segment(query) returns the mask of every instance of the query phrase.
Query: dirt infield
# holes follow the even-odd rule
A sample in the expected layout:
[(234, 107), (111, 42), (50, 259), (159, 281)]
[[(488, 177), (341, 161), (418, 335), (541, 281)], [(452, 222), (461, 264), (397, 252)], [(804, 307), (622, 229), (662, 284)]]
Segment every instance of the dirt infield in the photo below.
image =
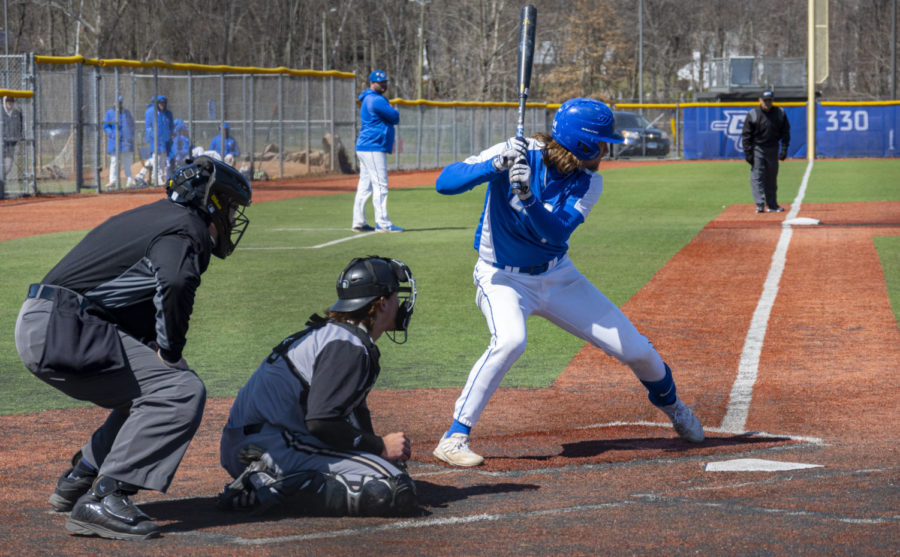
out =
[[(900, 550), (900, 500), (897, 440), (898, 406), (892, 394), (899, 388), (900, 330), (890, 308), (884, 277), (871, 237), (900, 234), (900, 202), (804, 205), (799, 215), (821, 219), (821, 226), (794, 227), (785, 267), (768, 324), (745, 433), (727, 432), (721, 428), (748, 328), (782, 230), (783, 214), (756, 215), (751, 204), (728, 207), (655, 275), (623, 308), (672, 365), (682, 396), (706, 426), (709, 440), (696, 446), (680, 442), (628, 370), (598, 350), (586, 346), (549, 389), (500, 389), (486, 409), (472, 446), (489, 460), (476, 470), (451, 469), (434, 463), (429, 452), (447, 424), (457, 390), (375, 391), (369, 399), (377, 431), (404, 429), (414, 441), (411, 469), (427, 514), (413, 519), (274, 517), (252, 518), (217, 512), (211, 500), (226, 479), (218, 464), (218, 439), (231, 399), (210, 399), (203, 422), (167, 495), (141, 492), (136, 500), (165, 530), (161, 538), (137, 544), (66, 535), (63, 515), (50, 512), (46, 500), (73, 449), (104, 419), (104, 411), (92, 408), (0, 417), (6, 443), (0, 466), (9, 482), (0, 499), (0, 529), (8, 554), (81, 555), (132, 553), (151, 555), (307, 554), (312, 555), (398, 554), (402, 555), (789, 554), (896, 555)], [(0, 204), (0, 240), (44, 231), (89, 228), (116, 211), (160, 197), (158, 192), (25, 200)], [(355, 189), (355, 178), (338, 178), (313, 182), (260, 184), (254, 191), (258, 201)], [(710, 463), (749, 458), (818, 466), (788, 471), (706, 472)], [(391, 175), (391, 188), (432, 183), (437, 173), (420, 174)], [(408, 408), (417, 408), (418, 421), (408, 423)], [(58, 208), (66, 222), (47, 220)]]

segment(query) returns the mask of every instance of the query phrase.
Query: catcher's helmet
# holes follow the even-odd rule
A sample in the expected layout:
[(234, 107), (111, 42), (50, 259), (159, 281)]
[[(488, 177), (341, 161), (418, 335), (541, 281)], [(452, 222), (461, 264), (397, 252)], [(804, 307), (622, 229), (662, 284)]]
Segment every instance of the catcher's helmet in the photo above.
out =
[(400, 304), (396, 316), (394, 331), (404, 331), (404, 341), (399, 341), (388, 331), (388, 335), (392, 341), (401, 343), (406, 341), (406, 333), (416, 300), (416, 283), (408, 266), (400, 260), (372, 256), (363, 258), (355, 258), (343, 270), (337, 280), (337, 289), (338, 299), (329, 309), (336, 312), (353, 312), (359, 310), (380, 297), (387, 297), (399, 291)]
[(598, 100), (583, 98), (574, 98), (563, 103), (556, 112), (552, 126), (552, 136), (555, 141), (564, 147), (577, 158), (584, 161), (592, 160), (600, 154), (599, 142), (616, 143), (622, 143), (625, 139), (616, 131), (613, 113), (606, 104)]
[(201, 156), (194, 159), (189, 159), (188, 164), (178, 169), (168, 183), (166, 191), (168, 198), (174, 202), (195, 207), (207, 220), (215, 225), (217, 235), (213, 254), (223, 259), (232, 253), (240, 240), (250, 221), (245, 217), (243, 209), (251, 204), (252, 194), (251, 186), (244, 176), (230, 166), (206, 156)]

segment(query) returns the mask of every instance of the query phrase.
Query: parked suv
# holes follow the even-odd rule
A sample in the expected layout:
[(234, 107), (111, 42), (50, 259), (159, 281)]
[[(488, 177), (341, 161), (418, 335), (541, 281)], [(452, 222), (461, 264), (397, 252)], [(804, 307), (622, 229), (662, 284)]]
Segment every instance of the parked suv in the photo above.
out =
[(649, 156), (663, 157), (669, 154), (670, 142), (665, 133), (651, 124), (643, 115), (631, 112), (617, 111), (613, 113), (615, 118), (615, 129), (625, 137), (624, 144), (612, 144), (613, 149), (611, 154), (612, 158), (626, 157)]

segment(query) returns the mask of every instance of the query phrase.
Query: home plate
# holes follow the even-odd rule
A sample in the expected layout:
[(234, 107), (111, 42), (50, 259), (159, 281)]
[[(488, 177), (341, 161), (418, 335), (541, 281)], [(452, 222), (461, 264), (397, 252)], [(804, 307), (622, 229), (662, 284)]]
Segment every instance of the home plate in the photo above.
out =
[(754, 472), (758, 471), (767, 472), (785, 471), (824, 467), (821, 465), (775, 461), (759, 459), (734, 459), (725, 461), (713, 462), (706, 464), (705, 471), (712, 472)]
[(787, 219), (782, 222), (782, 225), (790, 225), (794, 226), (799, 225), (817, 225), (821, 223), (818, 219), (807, 217), (795, 217), (797, 218)]

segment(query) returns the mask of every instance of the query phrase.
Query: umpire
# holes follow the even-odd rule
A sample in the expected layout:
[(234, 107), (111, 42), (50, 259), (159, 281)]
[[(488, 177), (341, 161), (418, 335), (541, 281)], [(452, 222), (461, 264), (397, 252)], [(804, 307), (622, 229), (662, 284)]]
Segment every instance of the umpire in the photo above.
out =
[(745, 119), (742, 132), (742, 146), (747, 162), (752, 166), (750, 179), (753, 198), (757, 208), (756, 213), (769, 212), (781, 212), (785, 210), (777, 204), (777, 178), (779, 162), (785, 160), (790, 140), (790, 124), (783, 108), (773, 106), (774, 95), (772, 91), (766, 90), (759, 98), (759, 105), (750, 110)]
[(35, 376), (73, 398), (88, 401), (110, 410), (107, 419), (73, 457), (72, 467), (61, 476), (49, 503), (58, 511), (71, 511), (65, 527), (72, 533), (118, 539), (144, 539), (158, 535), (158, 526), (128, 499), (140, 489), (166, 491), (183, 456), (200, 423), (206, 397), (205, 386), (182, 356), (196, 291), (213, 255), (223, 259), (231, 254), (249, 222), (242, 210), (251, 203), (251, 188), (243, 176), (229, 166), (201, 156), (179, 170), (168, 184), (166, 198), (114, 216), (91, 231), (38, 283), (30, 286), (15, 327), (16, 348), (25, 365)]

